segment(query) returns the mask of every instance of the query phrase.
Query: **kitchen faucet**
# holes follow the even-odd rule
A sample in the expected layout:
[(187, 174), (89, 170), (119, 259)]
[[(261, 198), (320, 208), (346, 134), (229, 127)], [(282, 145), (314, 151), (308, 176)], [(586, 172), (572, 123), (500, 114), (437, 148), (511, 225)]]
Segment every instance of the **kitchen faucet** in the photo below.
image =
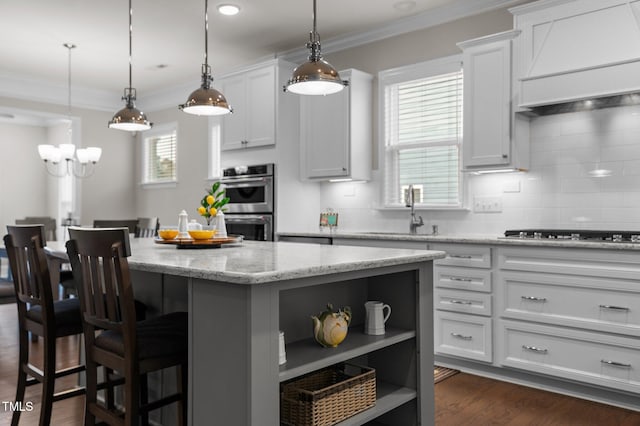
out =
[(410, 234), (417, 234), (417, 228), (424, 225), (423, 220), (421, 216), (416, 217), (414, 209), (415, 199), (413, 185), (409, 185), (407, 194), (405, 200), (406, 206), (411, 208), (410, 219)]

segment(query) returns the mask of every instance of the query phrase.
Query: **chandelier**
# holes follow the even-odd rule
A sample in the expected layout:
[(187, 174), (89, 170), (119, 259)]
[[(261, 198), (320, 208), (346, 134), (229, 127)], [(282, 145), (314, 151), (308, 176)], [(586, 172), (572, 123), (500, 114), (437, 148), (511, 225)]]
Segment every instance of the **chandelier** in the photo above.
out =
[[(102, 151), (101, 148), (95, 147), (82, 148), (76, 149), (76, 147), (72, 142), (71, 96), (71, 50), (77, 46), (69, 42), (63, 44), (68, 50), (68, 101), (67, 112), (69, 125), (68, 130), (69, 143), (66, 143), (56, 146), (49, 144), (44, 144), (38, 145), (38, 151), (40, 158), (44, 161), (47, 172), (52, 176), (61, 177), (72, 175), (79, 178), (89, 177), (93, 174), (95, 167), (101, 156)], [(60, 167), (61, 160), (65, 160), (65, 167)]]

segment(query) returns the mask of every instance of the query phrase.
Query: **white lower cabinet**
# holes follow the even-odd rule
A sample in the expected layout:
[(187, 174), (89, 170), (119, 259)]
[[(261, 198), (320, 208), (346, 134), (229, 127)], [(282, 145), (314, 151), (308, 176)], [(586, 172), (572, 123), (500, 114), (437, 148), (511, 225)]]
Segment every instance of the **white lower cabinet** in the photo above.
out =
[(453, 313), (441, 311), (435, 312), (434, 349), (436, 353), (452, 355), (475, 360), (490, 362), (492, 361), (492, 322), (491, 318), (484, 317), (473, 315)]
[(496, 287), (496, 311), (500, 318), (496, 337), (497, 347), (496, 362), (500, 365), (611, 388), (619, 391), (640, 392), (640, 286), (638, 282), (640, 275), (640, 257), (636, 252), (611, 250), (589, 250), (558, 248), (518, 248), (498, 249), (499, 278)]
[(640, 392), (640, 341), (637, 337), (633, 338), (616, 335), (583, 331), (570, 328), (555, 327), (531, 323), (502, 320), (500, 324), (500, 336), (497, 340), (501, 342), (497, 357), (501, 365), (593, 384), (631, 392)]
[(492, 319), (492, 249), (487, 246), (458, 244), (430, 244), (429, 249), (446, 251), (448, 257), (434, 261), (434, 350), (436, 354), (444, 354), (477, 361), (492, 362), (493, 358)]

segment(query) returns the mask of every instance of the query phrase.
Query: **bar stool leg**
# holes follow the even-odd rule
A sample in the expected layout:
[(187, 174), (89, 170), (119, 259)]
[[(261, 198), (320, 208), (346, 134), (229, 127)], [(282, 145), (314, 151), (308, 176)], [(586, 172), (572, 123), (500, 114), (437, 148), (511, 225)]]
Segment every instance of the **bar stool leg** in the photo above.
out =
[(49, 426), (51, 417), (56, 371), (56, 352), (55, 337), (44, 337), (43, 340), (45, 346), (44, 367), (43, 369), (44, 373), (42, 392), (42, 400), (40, 418), (40, 426)]
[[(23, 367), (28, 364), (29, 354), (29, 333), (21, 330), (19, 333), (19, 349), (18, 378), (16, 392), (15, 402), (18, 403), (22, 406), (24, 399), (27, 377), (26, 373)], [(19, 422), (21, 411), (20, 409), (13, 411), (11, 426), (17, 426)]]

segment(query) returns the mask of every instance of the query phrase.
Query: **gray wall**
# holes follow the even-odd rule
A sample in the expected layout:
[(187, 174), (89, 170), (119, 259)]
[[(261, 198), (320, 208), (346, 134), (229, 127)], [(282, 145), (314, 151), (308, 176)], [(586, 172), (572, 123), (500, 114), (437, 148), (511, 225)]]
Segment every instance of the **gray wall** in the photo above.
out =
[[(78, 199), (81, 224), (91, 224), (94, 219), (113, 218), (136, 218), (134, 182), (135, 140), (129, 133), (108, 129), (107, 124), (113, 113), (101, 111), (73, 108), (70, 115), (81, 120), (80, 138), (83, 146), (94, 146), (101, 147), (103, 151), (102, 158), (93, 176), (87, 179), (77, 181), (79, 194)], [(49, 176), (45, 171), (37, 152), (37, 144), (47, 143), (49, 127), (17, 124), (1, 124), (0, 129), (0, 151), (3, 160), (0, 164), (0, 226), (5, 229), (6, 224), (12, 224), (16, 218), (27, 216), (44, 215), (56, 216), (55, 208), (51, 207), (50, 199), (58, 196), (54, 194), (57, 178)], [(28, 111), (51, 118), (63, 118), (67, 116), (66, 107), (57, 105), (0, 97), (0, 106)]]

